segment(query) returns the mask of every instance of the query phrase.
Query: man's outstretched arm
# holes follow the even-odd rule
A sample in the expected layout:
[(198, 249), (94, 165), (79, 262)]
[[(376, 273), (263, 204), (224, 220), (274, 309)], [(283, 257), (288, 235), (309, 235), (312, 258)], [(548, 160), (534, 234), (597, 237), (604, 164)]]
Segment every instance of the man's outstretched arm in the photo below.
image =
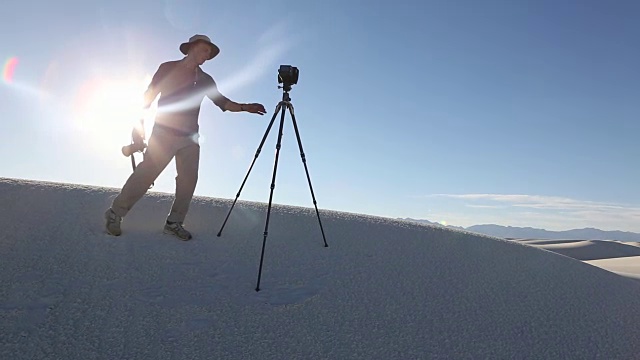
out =
[(243, 112), (245, 111), (251, 113), (255, 113), (261, 115), (263, 115), (267, 112), (262, 104), (254, 103), (237, 103), (233, 101), (227, 99), (227, 101), (224, 106), (226, 111), (237, 112)]
[(207, 93), (207, 97), (216, 105), (223, 111), (238, 112), (246, 112), (264, 115), (266, 111), (263, 105), (258, 103), (238, 103), (231, 100), (226, 97), (220, 93), (214, 80), (209, 77), (209, 87)]

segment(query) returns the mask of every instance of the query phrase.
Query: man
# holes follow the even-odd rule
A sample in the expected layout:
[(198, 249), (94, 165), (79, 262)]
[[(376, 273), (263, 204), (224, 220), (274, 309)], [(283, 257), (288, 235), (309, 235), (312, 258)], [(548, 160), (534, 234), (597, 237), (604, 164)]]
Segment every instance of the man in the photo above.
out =
[(183, 240), (188, 240), (193, 237), (183, 226), (184, 221), (196, 186), (198, 175), (200, 148), (197, 140), (199, 128), (198, 121), (200, 106), (205, 96), (223, 111), (239, 112), (244, 111), (261, 115), (266, 113), (264, 106), (260, 104), (242, 104), (231, 101), (220, 93), (213, 78), (199, 67), (205, 62), (217, 56), (220, 50), (206, 35), (194, 35), (186, 42), (180, 45), (179, 49), (186, 56), (180, 60), (162, 63), (154, 75), (144, 95), (144, 108), (148, 109), (155, 99), (160, 94), (154, 127), (145, 152), (143, 161), (137, 166), (124, 185), (121, 191), (105, 214), (107, 233), (118, 237), (121, 233), (121, 223), (123, 218), (147, 191), (160, 174), (174, 157), (177, 171), (175, 198), (164, 228), (165, 233), (174, 235)]

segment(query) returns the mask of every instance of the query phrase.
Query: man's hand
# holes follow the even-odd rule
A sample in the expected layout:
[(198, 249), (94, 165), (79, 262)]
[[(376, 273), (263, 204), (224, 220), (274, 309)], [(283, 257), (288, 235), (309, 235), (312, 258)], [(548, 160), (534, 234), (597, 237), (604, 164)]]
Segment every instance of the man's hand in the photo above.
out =
[(140, 122), (136, 124), (132, 130), (132, 142), (138, 144), (143, 144), (144, 142), (145, 136), (145, 132), (143, 122), (143, 120), (140, 120)]
[(252, 104), (244, 104), (242, 105), (242, 109), (247, 112), (256, 114), (263, 115), (267, 112), (262, 104), (254, 103), (250, 103)]

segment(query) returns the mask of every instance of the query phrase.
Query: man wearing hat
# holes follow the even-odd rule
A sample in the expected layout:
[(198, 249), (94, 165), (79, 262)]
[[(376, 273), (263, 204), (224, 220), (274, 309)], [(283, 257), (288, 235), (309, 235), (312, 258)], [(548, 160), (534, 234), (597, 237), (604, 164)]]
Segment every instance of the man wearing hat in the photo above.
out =
[(186, 56), (180, 60), (164, 62), (160, 65), (144, 94), (144, 108), (148, 109), (159, 94), (157, 115), (151, 136), (144, 154), (144, 159), (134, 170), (105, 214), (107, 232), (118, 237), (121, 233), (121, 223), (123, 218), (147, 191), (160, 174), (174, 157), (177, 171), (175, 198), (163, 229), (165, 233), (174, 235), (183, 240), (189, 240), (192, 236), (183, 226), (184, 221), (197, 183), (199, 163), (200, 147), (197, 140), (199, 128), (198, 121), (200, 106), (205, 96), (223, 111), (239, 112), (243, 111), (261, 115), (266, 113), (264, 106), (256, 103), (242, 104), (230, 100), (220, 93), (213, 78), (201, 69), (200, 65), (218, 55), (221, 50), (205, 35), (194, 35), (186, 42), (181, 44), (179, 49)]

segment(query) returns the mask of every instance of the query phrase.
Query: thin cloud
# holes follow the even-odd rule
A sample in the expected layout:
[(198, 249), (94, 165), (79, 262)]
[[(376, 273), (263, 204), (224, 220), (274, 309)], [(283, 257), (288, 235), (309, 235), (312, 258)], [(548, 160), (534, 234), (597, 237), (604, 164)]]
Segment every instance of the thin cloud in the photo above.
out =
[[(628, 206), (611, 203), (580, 200), (560, 197), (533, 195), (511, 194), (434, 194), (429, 197), (439, 197), (480, 202), (496, 202), (501, 203), (507, 206), (540, 210), (548, 210), (581, 211), (589, 210), (596, 211), (610, 211), (614, 210), (618, 211), (622, 210), (627, 211), (636, 211), (640, 212), (640, 207)], [(469, 204), (468, 206), (478, 207), (479, 206), (493, 206), (489, 204)]]
[[(615, 229), (639, 232), (637, 226), (640, 222), (640, 207), (635, 205), (579, 200), (561, 197), (549, 196), (514, 194), (435, 194), (425, 196), (431, 198), (440, 198), (452, 200), (447, 206), (460, 206), (457, 211), (459, 215), (448, 218), (451, 223), (455, 223), (458, 217), (465, 215), (475, 220), (463, 223), (470, 225), (481, 223), (493, 223), (508, 224), (514, 226), (527, 226), (560, 229), (587, 227), (595, 227), (605, 229)], [(474, 214), (468, 214), (471, 210)]]
[(471, 208), (486, 209), (504, 209), (508, 207), (509, 206), (501, 205), (487, 205), (471, 204), (467, 204), (466, 206)]
[(220, 81), (220, 83), (227, 91), (242, 87), (254, 81), (266, 73), (274, 71), (274, 67), (280, 57), (292, 48), (298, 42), (298, 38), (287, 33), (287, 25), (284, 21), (274, 25), (260, 36), (259, 40), (260, 48), (255, 57), (240, 70), (234, 74), (229, 78)]

